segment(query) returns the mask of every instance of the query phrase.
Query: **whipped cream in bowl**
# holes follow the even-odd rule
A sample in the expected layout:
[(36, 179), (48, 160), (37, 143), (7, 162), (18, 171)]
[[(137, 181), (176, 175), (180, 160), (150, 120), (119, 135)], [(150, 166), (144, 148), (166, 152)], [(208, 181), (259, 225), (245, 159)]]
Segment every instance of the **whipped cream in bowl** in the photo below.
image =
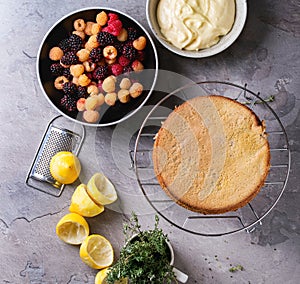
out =
[(226, 49), (237, 39), (243, 28), (246, 20), (247, 10), (246, 0), (147, 0), (147, 16), (148, 22), (156, 38), (167, 48), (171, 51), (182, 56), (197, 58), (212, 56)]

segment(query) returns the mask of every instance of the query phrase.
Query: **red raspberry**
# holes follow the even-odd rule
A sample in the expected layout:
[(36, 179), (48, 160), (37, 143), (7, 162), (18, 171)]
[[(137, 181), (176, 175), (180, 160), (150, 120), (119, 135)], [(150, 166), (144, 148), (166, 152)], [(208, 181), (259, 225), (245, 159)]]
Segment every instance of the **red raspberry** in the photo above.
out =
[(138, 51), (137, 54), (137, 59), (140, 61), (144, 61), (145, 57), (145, 53), (142, 49), (141, 51)]
[(124, 56), (123, 55), (119, 57), (118, 61), (120, 65), (124, 67), (129, 65), (130, 64), (130, 60)]
[(120, 33), (122, 29), (122, 22), (119, 20), (112, 20), (114, 21), (109, 21), (107, 28), (111, 31), (109, 32), (115, 36), (118, 36)]
[(107, 26), (105, 27), (100, 31), (105, 32), (112, 34), (113, 30), (111, 27)]
[(116, 63), (112, 65), (112, 74), (116, 76), (120, 75), (121, 73), (122, 75), (123, 68), (120, 64)]
[(108, 24), (110, 24), (110, 21), (114, 21), (119, 19), (118, 15), (114, 13), (110, 13), (108, 14), (109, 18)]

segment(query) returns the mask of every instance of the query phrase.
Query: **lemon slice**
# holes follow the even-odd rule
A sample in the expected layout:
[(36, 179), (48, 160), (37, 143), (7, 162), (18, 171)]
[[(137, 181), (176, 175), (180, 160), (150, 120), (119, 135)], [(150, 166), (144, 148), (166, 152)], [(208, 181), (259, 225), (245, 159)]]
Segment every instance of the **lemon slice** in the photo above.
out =
[(71, 212), (79, 214), (82, 216), (87, 217), (93, 217), (103, 212), (104, 210), (104, 206), (100, 205), (98, 205), (91, 199), (86, 190), (86, 184), (82, 184), (77, 187), (72, 196), (70, 205), (69, 210)]
[(62, 151), (57, 153), (51, 158), (50, 163), (50, 172), (54, 179), (60, 183), (63, 184), (70, 184), (74, 182), (79, 176), (81, 169), (81, 165), (79, 160), (76, 155), (71, 152), (66, 151)]
[(107, 205), (112, 203), (117, 200), (117, 194), (115, 188), (108, 178), (106, 177), (101, 173), (95, 173), (89, 181), (87, 185), (87, 192), (92, 199), (98, 204), (103, 205)]
[(109, 241), (104, 237), (100, 235), (96, 234), (91, 234), (93, 235), (88, 236), (82, 243), (80, 247), (80, 256), (83, 262), (87, 264), (89, 266), (95, 269), (100, 269), (105, 268), (109, 266), (113, 263), (114, 254), (113, 249)]
[(89, 226), (85, 219), (81, 216), (79, 214), (73, 213), (69, 213), (60, 219), (56, 226), (56, 233), (59, 238), (68, 244), (77, 245), (81, 244), (85, 238), (89, 235)]

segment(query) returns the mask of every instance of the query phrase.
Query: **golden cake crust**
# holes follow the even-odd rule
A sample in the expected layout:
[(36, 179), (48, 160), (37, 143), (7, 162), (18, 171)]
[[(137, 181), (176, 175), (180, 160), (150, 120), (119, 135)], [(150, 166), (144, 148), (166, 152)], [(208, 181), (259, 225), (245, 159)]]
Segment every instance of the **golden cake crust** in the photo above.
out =
[(190, 210), (206, 214), (218, 214), (236, 210), (251, 201), (257, 194), (263, 185), (268, 173), (270, 165), (270, 153), (264, 125), (249, 108), (231, 99), (221, 96), (211, 95), (213, 96), (200, 96), (187, 101), (175, 109), (164, 122), (155, 139), (153, 151), (153, 161), (155, 174), (163, 190), (180, 205)]

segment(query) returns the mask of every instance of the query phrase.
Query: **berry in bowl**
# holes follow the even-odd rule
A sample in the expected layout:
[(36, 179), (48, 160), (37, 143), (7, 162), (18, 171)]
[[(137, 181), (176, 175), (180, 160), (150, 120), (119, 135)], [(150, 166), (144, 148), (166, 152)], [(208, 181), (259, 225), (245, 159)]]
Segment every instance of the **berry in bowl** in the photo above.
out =
[(38, 52), (37, 67), (38, 80), (42, 90), (47, 99), (56, 110), (70, 119), (85, 125), (100, 126), (106, 126), (116, 124), (123, 121), (141, 109), (151, 94), (156, 81), (158, 70), (158, 60), (156, 48), (151, 38), (145, 29), (135, 20), (129, 16), (117, 10), (104, 8), (89, 8), (76, 11), (64, 17), (52, 26), (44, 38)]

